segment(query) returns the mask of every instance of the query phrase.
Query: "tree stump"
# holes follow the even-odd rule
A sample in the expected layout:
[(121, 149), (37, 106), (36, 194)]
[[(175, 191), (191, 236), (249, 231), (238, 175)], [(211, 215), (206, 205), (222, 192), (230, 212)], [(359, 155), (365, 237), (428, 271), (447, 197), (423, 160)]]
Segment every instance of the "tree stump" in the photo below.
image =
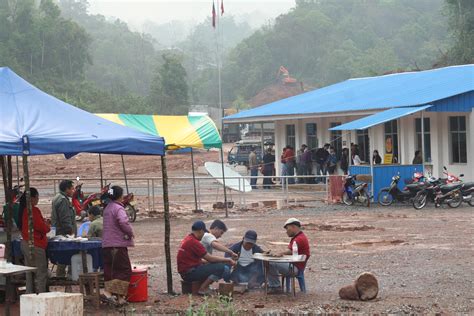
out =
[(339, 295), (341, 299), (350, 300), (359, 300), (359, 294), (354, 284), (350, 284), (352, 285), (347, 285), (343, 287), (339, 290)]
[(369, 300), (371, 300), (377, 297), (378, 291), (378, 282), (376, 278), (373, 274), (366, 272), (359, 275), (355, 282), (355, 286), (359, 295), (359, 298), (364, 301)]

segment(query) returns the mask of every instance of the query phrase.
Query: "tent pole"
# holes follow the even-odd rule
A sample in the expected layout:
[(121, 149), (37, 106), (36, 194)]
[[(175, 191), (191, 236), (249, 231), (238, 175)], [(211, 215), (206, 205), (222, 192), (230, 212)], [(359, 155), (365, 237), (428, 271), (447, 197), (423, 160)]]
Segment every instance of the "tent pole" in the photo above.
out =
[(122, 154), (121, 157), (123, 172), (125, 183), (127, 195), (129, 194), (129, 190), (127, 178), (125, 166), (124, 162), (124, 158)]
[(225, 217), (228, 218), (228, 206), (226, 188), (225, 177), (225, 173), (223, 149), (223, 145), (222, 143), (220, 150), (221, 165), (222, 173), (223, 186), (224, 194), (225, 212)]
[(173, 286), (172, 271), (171, 260), (170, 237), (171, 232), (170, 223), (170, 211), (169, 207), (168, 184), (167, 170), (166, 163), (166, 159), (165, 155), (161, 155), (162, 175), (163, 196), (164, 208), (164, 214), (165, 230), (164, 235), (165, 245), (166, 268), (167, 282), (167, 288), (168, 294), (173, 294)]
[[(34, 236), (33, 231), (33, 223), (32, 208), (31, 201), (30, 182), (28, 162), (28, 156), (23, 154), (23, 169), (24, 175), (25, 189), (24, 193), (26, 197), (26, 201), (28, 216), (28, 224), (29, 236)], [(34, 238), (29, 238), (28, 244), (29, 246), (29, 256), (30, 262), (34, 262)]]
[(193, 152), (193, 148), (191, 146), (191, 154), (192, 168), (193, 184), (194, 194), (195, 208), (195, 212), (199, 212), (198, 207), (197, 197), (196, 186), (195, 171), (194, 156)]
[(16, 162), (17, 178), (17, 184), (19, 187), (20, 183), (20, 179), (19, 164), (19, 159), (17, 155), (16, 157)]
[(102, 189), (104, 185), (103, 182), (103, 175), (102, 162), (101, 155), (99, 152), (99, 158), (100, 174), (100, 189)]
[(5, 161), (5, 156), (0, 156), (0, 162), (2, 171), (2, 175), (4, 187), (6, 207), (7, 225), (7, 229), (6, 233), (7, 237), (6, 248), (6, 256), (7, 260), (12, 261), (11, 252), (12, 254), (11, 247), (11, 241), (12, 219), (12, 197), (11, 195), (12, 191), (12, 187), (11, 170), (8, 169), (11, 168), (11, 159), (10, 155), (7, 159), (9, 163)]

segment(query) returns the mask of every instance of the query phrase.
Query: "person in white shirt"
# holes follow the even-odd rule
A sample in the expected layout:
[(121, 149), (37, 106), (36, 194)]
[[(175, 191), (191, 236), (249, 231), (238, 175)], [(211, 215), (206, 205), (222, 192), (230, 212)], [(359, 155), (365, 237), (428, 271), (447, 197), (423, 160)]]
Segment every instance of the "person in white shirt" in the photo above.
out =
[(230, 278), (235, 283), (248, 283), (248, 288), (259, 288), (264, 281), (262, 261), (253, 259), (253, 253), (263, 253), (263, 250), (256, 244), (257, 238), (257, 233), (252, 230), (248, 230), (245, 234), (243, 240), (229, 247), (233, 252), (239, 254), (238, 259)]

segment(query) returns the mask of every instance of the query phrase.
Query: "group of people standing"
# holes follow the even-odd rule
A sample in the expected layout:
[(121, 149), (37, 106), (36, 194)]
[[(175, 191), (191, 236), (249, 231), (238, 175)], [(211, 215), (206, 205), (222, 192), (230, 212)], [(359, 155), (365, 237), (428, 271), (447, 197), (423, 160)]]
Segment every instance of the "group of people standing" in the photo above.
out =
[[(48, 234), (53, 226), (57, 235), (72, 237), (77, 237), (77, 227), (75, 210), (71, 202), (71, 198), (74, 192), (73, 182), (69, 180), (62, 180), (59, 185), (59, 192), (52, 200), (51, 220), (44, 218), (38, 206), (39, 198), (39, 192), (34, 187), (30, 188), (33, 222), (33, 234), (34, 244), (32, 260), (29, 255), (29, 232), (27, 203), (25, 194), (20, 198), (19, 219), (17, 225), (22, 234), (21, 248), (26, 265), (36, 267), (35, 280), (35, 288), (37, 293), (46, 292), (48, 280), (48, 260), (46, 254), (46, 250), (48, 246)], [(134, 233), (122, 204), (123, 190), (120, 186), (112, 186), (108, 193), (108, 201), (106, 207), (102, 210), (97, 207), (90, 207), (89, 212), (90, 225), (86, 237), (102, 238), (102, 244), (104, 279), (106, 283), (105, 298), (121, 303), (125, 302), (125, 293), (113, 293), (107, 290), (107, 281), (117, 280), (129, 283), (132, 271), (127, 248), (134, 246)], [(57, 264), (56, 277), (65, 277), (71, 274), (71, 266)]]

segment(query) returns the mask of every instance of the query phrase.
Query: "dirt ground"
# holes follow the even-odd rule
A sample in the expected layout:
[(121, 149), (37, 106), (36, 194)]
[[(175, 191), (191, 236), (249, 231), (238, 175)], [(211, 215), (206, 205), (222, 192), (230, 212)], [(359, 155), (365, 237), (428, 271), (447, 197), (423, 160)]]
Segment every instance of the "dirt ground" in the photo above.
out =
[[(416, 211), (411, 207), (368, 208), (346, 207), (341, 205), (329, 206), (320, 202), (315, 208), (294, 207), (290, 210), (276, 210), (276, 206), (259, 209), (251, 208), (244, 212), (233, 210), (225, 222), (230, 229), (222, 238), (223, 242), (228, 243), (239, 241), (247, 229), (255, 229), (259, 234), (258, 243), (266, 249), (283, 249), (289, 241), (281, 225), (290, 217), (297, 217), (304, 222), (305, 231), (310, 241), (312, 255), (305, 273), (308, 294), (298, 293), (296, 298), (285, 295), (270, 295), (266, 297), (259, 291), (236, 295), (232, 304), (216, 303), (216, 299), (193, 298), (191, 304), (189, 297), (184, 295), (172, 296), (166, 294), (166, 272), (163, 242), (164, 237), (162, 216), (151, 218), (142, 212), (133, 226), (136, 233), (136, 246), (129, 250), (133, 265), (149, 267), (149, 299), (147, 303), (131, 304), (122, 309), (115, 309), (104, 306), (99, 312), (86, 304), (86, 314), (100, 315), (109, 314), (137, 315), (182, 314), (191, 307), (196, 310), (207, 305), (208, 314), (225, 305), (229, 308), (242, 314), (276, 315), (282, 314), (339, 313), (413, 314), (417, 313), (474, 314), (474, 246), (473, 209), (465, 206), (455, 209), (429, 207), (421, 211)], [(99, 179), (98, 155), (82, 154), (66, 161), (63, 156), (32, 157), (30, 161), (32, 177), (74, 178), (78, 176)], [(196, 215), (174, 206), (171, 200), (172, 226), (171, 234), (174, 292), (181, 293), (180, 278), (176, 271), (175, 255), (180, 241), (189, 232), (192, 221), (203, 218), (209, 225), (216, 218), (224, 219), (224, 213), (206, 210), (204, 214)], [(371, 271), (378, 277), (380, 288), (378, 299), (370, 302), (354, 302), (339, 300), (338, 295), (339, 288), (351, 283), (361, 272)], [(141, 157), (125, 156), (128, 177), (146, 177), (161, 176), (160, 157)], [(169, 176), (183, 176), (191, 174), (191, 164), (189, 155), (167, 155)], [(104, 178), (122, 177), (121, 157), (103, 155)], [(202, 166), (205, 161), (219, 161), (219, 151), (200, 151), (195, 154), (196, 166)], [(47, 215), (47, 206), (51, 202), (45, 202), (43, 210)]]
[[(364, 209), (322, 205), (313, 209), (269, 212), (265, 214), (248, 212), (240, 215), (234, 215), (224, 220), (230, 229), (222, 238), (224, 243), (236, 242), (241, 238), (246, 229), (255, 229), (258, 233), (258, 243), (266, 249), (283, 249), (289, 241), (281, 225), (289, 217), (297, 217), (304, 222), (304, 230), (310, 241), (312, 255), (305, 272), (308, 294), (298, 293), (296, 298), (285, 294), (264, 296), (262, 292), (249, 292), (235, 296), (232, 309), (243, 314), (271, 315), (281, 313), (340, 313), (344, 312), (388, 314), (423, 313), (474, 313), (473, 218), (472, 208), (464, 207), (457, 209), (426, 209), (417, 213), (411, 208), (396, 207)], [(149, 267), (149, 299), (147, 303), (132, 304), (121, 310), (108, 309), (108, 313), (145, 314), (170, 314), (183, 313), (191, 306), (189, 296), (166, 296), (166, 278), (163, 239), (163, 221), (159, 219), (140, 219), (134, 224), (136, 235), (136, 245), (130, 252), (132, 264)], [(380, 291), (377, 299), (370, 302), (358, 302), (344, 301), (338, 298), (338, 290), (343, 286), (350, 283), (361, 273), (367, 271), (374, 273), (379, 281)], [(174, 292), (180, 293), (180, 278), (176, 271), (175, 256), (179, 242), (188, 232), (193, 221), (197, 218), (204, 219), (208, 225), (214, 218), (222, 218), (223, 214), (213, 214), (213, 217), (173, 218), (171, 240), (172, 248)], [(204, 302), (202, 298), (192, 298), (196, 310)], [(212, 303), (214, 310), (218, 304)], [(88, 312), (95, 313), (91, 308)]]

